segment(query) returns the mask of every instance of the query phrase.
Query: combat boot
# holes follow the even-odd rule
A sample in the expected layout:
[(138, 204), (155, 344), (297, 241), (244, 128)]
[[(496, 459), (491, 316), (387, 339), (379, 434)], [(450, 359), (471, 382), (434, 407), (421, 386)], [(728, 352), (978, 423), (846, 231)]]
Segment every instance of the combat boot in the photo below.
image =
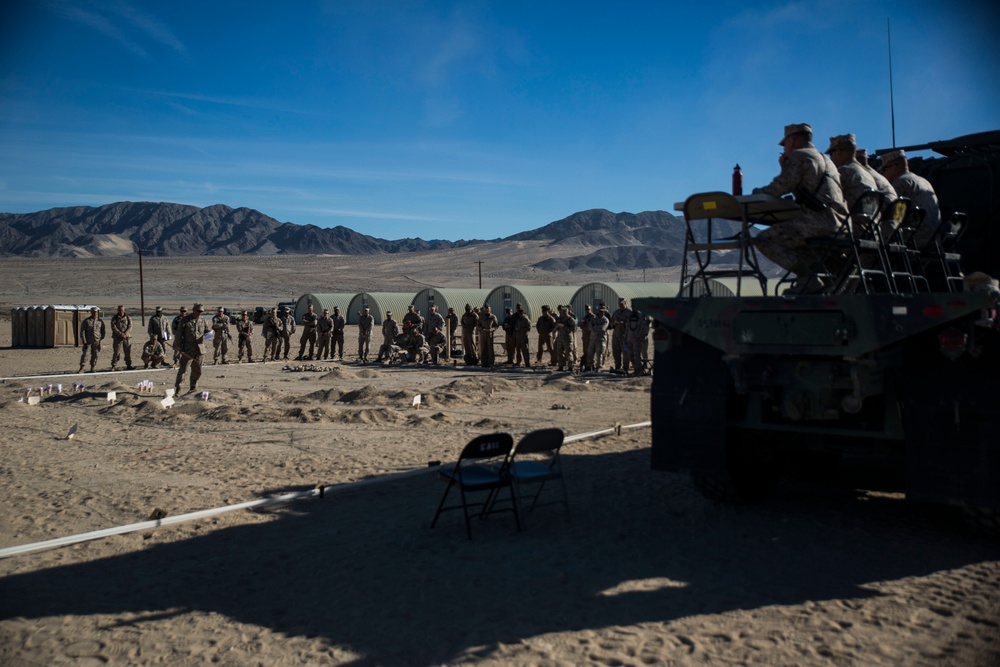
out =
[(176, 384), (174, 388), (174, 395), (179, 397), (181, 394), (181, 388), (179, 384)]
[(80, 366), (77, 372), (80, 374), (84, 373), (84, 369), (85, 369), (84, 365), (80, 365)]

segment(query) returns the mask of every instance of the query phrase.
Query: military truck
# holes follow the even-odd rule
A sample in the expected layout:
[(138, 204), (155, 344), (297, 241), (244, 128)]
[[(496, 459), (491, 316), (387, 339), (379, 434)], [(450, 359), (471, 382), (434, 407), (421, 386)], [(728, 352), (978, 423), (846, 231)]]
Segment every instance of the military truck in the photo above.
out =
[[(995, 291), (968, 291), (961, 281), (930, 280), (926, 290), (865, 290), (862, 280), (831, 293), (766, 296), (711, 296), (636, 299), (636, 305), (654, 318), (654, 371), (651, 400), (653, 469), (688, 473), (705, 496), (724, 501), (749, 502), (766, 499), (792, 461), (832, 466), (840, 456), (878, 457), (892, 475), (900, 478), (907, 500), (962, 506), (970, 522), (988, 531), (1000, 531), (1000, 335), (997, 312), (1000, 301)], [(937, 157), (910, 160), (910, 170), (925, 175), (936, 188), (944, 219), (963, 211), (967, 223), (955, 246), (964, 270), (1000, 274), (1000, 131), (904, 148), (934, 150)], [(935, 259), (910, 251), (915, 263)]]

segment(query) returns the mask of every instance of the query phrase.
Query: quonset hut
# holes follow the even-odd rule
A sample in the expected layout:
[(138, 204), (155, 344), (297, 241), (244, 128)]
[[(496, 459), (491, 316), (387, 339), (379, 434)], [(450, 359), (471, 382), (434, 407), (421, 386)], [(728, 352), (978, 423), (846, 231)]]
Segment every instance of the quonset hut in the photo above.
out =
[(295, 323), (300, 324), (302, 315), (306, 313), (309, 305), (312, 304), (314, 308), (314, 312), (318, 315), (322, 314), (323, 309), (329, 309), (331, 316), (335, 307), (340, 307), (340, 313), (346, 320), (348, 317), (348, 308), (355, 293), (321, 293), (319, 294), (309, 293), (301, 295), (296, 303), (294, 310)]
[(366, 307), (370, 308), (370, 313), (373, 317), (376, 325), (381, 324), (387, 311), (391, 311), (395, 320), (400, 321), (408, 306), (412, 303), (413, 294), (409, 292), (363, 292), (355, 295), (349, 304), (347, 313), (343, 313), (348, 324), (358, 324), (359, 314)]
[(676, 297), (679, 289), (679, 283), (609, 283), (593, 282), (582, 285), (575, 293), (570, 301), (574, 311), (575, 316), (579, 319), (583, 317), (585, 305), (591, 305), (595, 313), (601, 303), (607, 306), (609, 312), (617, 308), (619, 298), (625, 298), (630, 306), (633, 299), (647, 297)]
[(430, 306), (437, 306), (440, 313), (445, 316), (449, 307), (454, 308), (456, 313), (460, 314), (464, 312), (464, 306), (467, 302), (474, 307), (483, 305), (490, 290), (486, 289), (451, 288), (425, 288), (414, 295), (411, 302), (420, 312), (422, 316), (426, 317), (430, 311)]
[(490, 291), (486, 298), (486, 302), (490, 305), (493, 312), (502, 323), (504, 309), (508, 307), (515, 308), (516, 304), (523, 305), (526, 316), (533, 323), (541, 314), (543, 305), (548, 305), (552, 310), (553, 314), (558, 315), (557, 306), (564, 304), (570, 304), (573, 296), (578, 289), (571, 286), (525, 286), (501, 285)]

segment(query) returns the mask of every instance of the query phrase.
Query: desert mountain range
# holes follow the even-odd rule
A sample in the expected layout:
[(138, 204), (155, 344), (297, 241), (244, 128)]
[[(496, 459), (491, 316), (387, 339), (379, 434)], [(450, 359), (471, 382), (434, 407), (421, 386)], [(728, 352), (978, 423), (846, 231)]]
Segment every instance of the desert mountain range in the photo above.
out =
[[(0, 256), (43, 257), (103, 257), (133, 254), (139, 247), (152, 256), (210, 256), (304, 254), (362, 255), (436, 250), (502, 242), (545, 241), (561, 247), (560, 258), (543, 259), (533, 266), (545, 270), (603, 271), (619, 269), (665, 267), (681, 264), (684, 233), (684, 221), (667, 212), (617, 213), (602, 209), (582, 211), (536, 229), (500, 239), (448, 241), (415, 238), (384, 240), (341, 226), (326, 228), (279, 221), (250, 208), (233, 208), (220, 204), (202, 208), (172, 203), (120, 202), (97, 207), (55, 208), (28, 214), (0, 214)], [(579, 247), (580, 255), (565, 252), (567, 247)]]

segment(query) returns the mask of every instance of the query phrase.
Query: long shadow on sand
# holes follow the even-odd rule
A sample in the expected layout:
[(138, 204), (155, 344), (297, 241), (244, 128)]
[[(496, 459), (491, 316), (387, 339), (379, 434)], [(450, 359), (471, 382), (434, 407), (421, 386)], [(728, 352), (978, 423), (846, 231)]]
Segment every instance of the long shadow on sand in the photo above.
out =
[(862, 500), (847, 491), (817, 491), (807, 484), (786, 485), (772, 504), (749, 508), (721, 508), (699, 498), (685, 477), (649, 471), (647, 450), (597, 456), (565, 457), (573, 514), (569, 523), (559, 507), (542, 508), (529, 516), (525, 531), (515, 532), (512, 517), (500, 514), (474, 526), (474, 541), (467, 541), (460, 513), (449, 513), (431, 531), (429, 524), (443, 488), (430, 474), (346, 492), (282, 509), (276, 521), (227, 529), (114, 557), (0, 578), (0, 618), (202, 610), (294, 635), (319, 636), (362, 654), (364, 664), (437, 664), (541, 634), (666, 621), (692, 615), (832, 599), (857, 599), (876, 595), (865, 583), (920, 575), (1000, 557), (1000, 544), (965, 535), (957, 526), (898, 501)]

